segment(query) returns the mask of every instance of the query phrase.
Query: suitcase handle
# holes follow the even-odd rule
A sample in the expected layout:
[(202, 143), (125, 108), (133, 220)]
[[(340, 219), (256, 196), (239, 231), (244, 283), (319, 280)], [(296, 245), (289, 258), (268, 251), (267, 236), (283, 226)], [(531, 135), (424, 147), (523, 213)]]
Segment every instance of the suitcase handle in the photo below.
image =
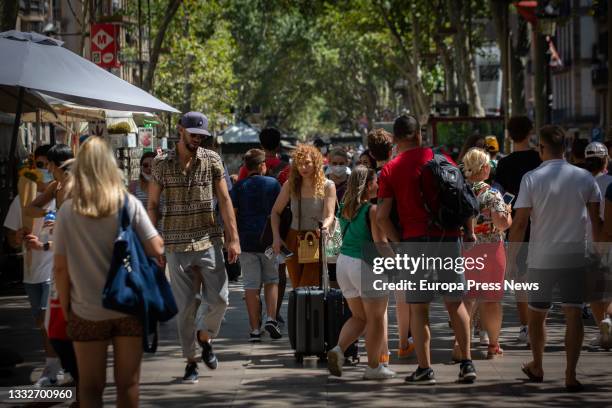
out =
[(319, 265), (320, 285), (320, 289), (324, 291), (324, 295), (326, 298), (330, 288), (329, 275), (327, 264), (327, 257), (325, 251), (326, 246), (327, 234), (323, 234), (323, 223), (320, 221), (318, 221), (318, 225), (320, 234), (319, 245)]

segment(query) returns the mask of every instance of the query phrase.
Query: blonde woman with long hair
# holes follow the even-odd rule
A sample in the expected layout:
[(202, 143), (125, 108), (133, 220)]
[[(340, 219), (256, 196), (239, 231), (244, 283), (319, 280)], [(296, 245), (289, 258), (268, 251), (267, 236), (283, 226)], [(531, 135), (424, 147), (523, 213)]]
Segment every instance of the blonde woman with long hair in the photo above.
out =
[(339, 208), (338, 216), (343, 234), (343, 242), (336, 266), (337, 280), (344, 296), (347, 300), (352, 316), (343, 326), (336, 346), (328, 352), (328, 368), (333, 375), (341, 376), (345, 350), (365, 332), (366, 347), (368, 355), (368, 365), (363, 379), (387, 379), (395, 376), (394, 372), (380, 362), (380, 356), (388, 351), (385, 344), (386, 338), (386, 313), (388, 298), (386, 292), (376, 291), (372, 286), (374, 276), (371, 267), (364, 260), (373, 248), (367, 248), (374, 242), (383, 242), (382, 234), (376, 222), (376, 206), (368, 202), (378, 189), (376, 171), (359, 164), (349, 176), (347, 191)]
[(271, 223), (273, 234), (273, 251), (279, 255), (283, 240), (280, 234), (280, 216), (285, 207), (290, 203), (292, 214), (291, 226), (284, 243), (295, 255), (287, 258), (286, 263), (293, 288), (308, 286), (318, 286), (320, 282), (319, 275), (319, 263), (300, 264), (298, 260), (298, 237), (310, 231), (318, 233), (318, 223), (322, 222), (324, 232), (328, 230), (334, 221), (334, 211), (336, 200), (336, 191), (333, 181), (326, 179), (323, 170), (323, 156), (314, 146), (302, 144), (297, 147), (292, 156), (292, 162), (289, 179), (283, 186), (272, 210), (271, 217)]
[(140, 239), (148, 256), (160, 257), (163, 252), (163, 241), (151, 223), (141, 202), (126, 191), (119, 168), (108, 144), (102, 138), (92, 137), (82, 145), (72, 168), (71, 198), (65, 201), (58, 213), (54, 234), (55, 238), (54, 270), (57, 289), (64, 314), (67, 318), (67, 332), (74, 342), (79, 374), (79, 398), (83, 407), (101, 407), (106, 380), (107, 349), (110, 342), (113, 346), (115, 382), (117, 389), (117, 406), (128, 407), (138, 407), (140, 365), (142, 354), (142, 326), (137, 318), (106, 309), (102, 305), (102, 292), (107, 278), (118, 228), (119, 214), (126, 203), (130, 222)]
[[(506, 257), (504, 245), (504, 231), (510, 227), (512, 222), (511, 207), (504, 202), (500, 193), (492, 188), (485, 182), (489, 177), (491, 169), (490, 156), (483, 148), (472, 148), (463, 156), (463, 171), (472, 188), (479, 203), (479, 216), (475, 219), (473, 228), (476, 238), (476, 245), (468, 251), (464, 251), (464, 256), (473, 258), (484, 257), (486, 261), (483, 270), (466, 270), (466, 279), (489, 285), (499, 285), (500, 290), (471, 290), (467, 295), (465, 303), (472, 318), (477, 307), (480, 312), (482, 329), (487, 332), (489, 339), (487, 358), (491, 359), (504, 355), (499, 343), (499, 339), (502, 322), (502, 313), (503, 283), (506, 265)], [(455, 353), (457, 359), (458, 351), (456, 346)]]

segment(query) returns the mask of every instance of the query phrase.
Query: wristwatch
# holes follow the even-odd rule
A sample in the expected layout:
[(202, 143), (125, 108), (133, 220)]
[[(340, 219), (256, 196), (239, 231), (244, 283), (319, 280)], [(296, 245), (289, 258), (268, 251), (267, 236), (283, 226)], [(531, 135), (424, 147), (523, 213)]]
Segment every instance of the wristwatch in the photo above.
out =
[(50, 247), (50, 243), (48, 242), (47, 242), (43, 244), (43, 251), (49, 251)]

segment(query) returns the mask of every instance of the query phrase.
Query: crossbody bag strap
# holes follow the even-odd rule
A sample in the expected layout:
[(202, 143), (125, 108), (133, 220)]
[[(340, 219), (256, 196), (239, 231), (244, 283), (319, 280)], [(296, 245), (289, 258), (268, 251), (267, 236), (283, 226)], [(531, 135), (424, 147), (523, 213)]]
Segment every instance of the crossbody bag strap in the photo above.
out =
[(123, 204), (120, 211), (119, 212), (119, 230), (120, 232), (125, 230), (130, 224), (130, 219), (128, 209), (128, 199), (129, 201), (128, 193), (126, 193), (124, 197)]
[(301, 190), (298, 195), (298, 232), (301, 232)]

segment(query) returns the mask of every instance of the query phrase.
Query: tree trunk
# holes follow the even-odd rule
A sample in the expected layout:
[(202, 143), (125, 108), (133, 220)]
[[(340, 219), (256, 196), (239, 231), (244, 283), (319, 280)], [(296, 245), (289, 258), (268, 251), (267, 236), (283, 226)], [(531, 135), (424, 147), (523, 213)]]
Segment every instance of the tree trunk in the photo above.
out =
[(516, 44), (512, 48), (512, 52), (510, 61), (511, 67), (511, 80), (512, 114), (516, 116), (527, 114), (525, 90), (525, 69), (524, 58), (528, 56), (530, 48), (530, 40), (528, 26), (528, 22), (521, 18), (518, 20), (518, 32), (516, 36)]
[(474, 116), (484, 116), (485, 112), (482, 106), (477, 83), (476, 74), (476, 68), (469, 38), (464, 28), (472, 29), (465, 19), (468, 13), (465, 6), (465, 0), (448, 0), (447, 5), (451, 22), (456, 31), (454, 38), (454, 45), (456, 50), (458, 79), (460, 84), (464, 82), (460, 88), (464, 86), (467, 93), (467, 101), (470, 106), (470, 113)]
[(467, 74), (465, 68), (466, 64), (464, 60), (464, 56), (460, 49), (455, 36), (453, 47), (453, 52), (454, 56), (453, 61), (455, 68), (457, 82), (458, 100), (460, 102), (469, 103), (468, 91), (466, 77), (467, 79)]
[[(193, 64), (195, 60), (195, 56), (193, 54), (189, 54), (185, 57), (184, 66), (184, 72), (185, 80), (183, 92), (183, 97), (182, 112), (190, 112), (192, 103), (193, 85), (191, 80), (191, 76), (193, 69)], [(184, 27), (183, 34), (186, 39), (189, 35), (189, 12), (185, 9), (185, 15), (183, 19), (184, 23)]]
[(182, 0), (168, 0), (168, 2), (164, 17), (156, 35), (153, 47), (151, 53), (149, 67), (143, 85), (143, 90), (148, 91), (152, 90), (154, 76), (162, 46), (167, 30), (173, 18), (182, 2)]
[(422, 82), (422, 75), (418, 65), (420, 60), (412, 56), (418, 55), (418, 48), (415, 50), (414, 43), (410, 47), (405, 41), (401, 33), (382, 3), (378, 1), (378, 8), (385, 22), (391, 33), (392, 37), (400, 50), (402, 63), (399, 65), (402, 71), (402, 76), (408, 83), (409, 90), (412, 101), (410, 108), (412, 108), (412, 113), (418, 117), (429, 114), (429, 97), (425, 94)]
[(436, 42), (437, 50), (440, 55), (442, 64), (444, 69), (445, 83), (445, 101), (454, 101), (458, 100), (458, 88), (455, 73), (455, 67), (451, 53), (448, 48), (440, 38), (436, 38)]
[(546, 85), (546, 42), (544, 36), (534, 31), (535, 50), (534, 61), (534, 90), (535, 112), (536, 130), (538, 134), (541, 127), (546, 124), (546, 120), (548, 105)]
[(509, 63), (510, 53), (509, 40), (510, 36), (509, 23), (509, 3), (505, 0), (490, 0), (490, 9), (495, 27), (497, 44), (500, 50), (500, 57), (501, 69), (503, 74), (502, 81), (502, 100), (501, 109), (507, 119), (512, 114), (511, 110), (510, 97), (513, 93), (509, 92), (510, 83), (509, 78), (513, 73)]
[(1, 23), (1, 31), (15, 30), (17, 21), (19, 6), (19, 1), (15, 0), (2, 0), (1, 6), (2, 10)]

